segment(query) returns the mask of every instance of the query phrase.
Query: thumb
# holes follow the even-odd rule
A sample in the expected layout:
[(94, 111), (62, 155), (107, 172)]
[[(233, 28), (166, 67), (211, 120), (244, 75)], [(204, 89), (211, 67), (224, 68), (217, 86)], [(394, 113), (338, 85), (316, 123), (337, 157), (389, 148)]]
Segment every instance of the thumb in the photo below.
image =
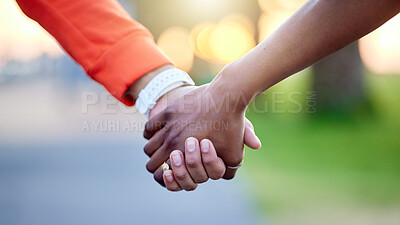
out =
[(244, 144), (251, 148), (252, 149), (260, 149), (261, 147), (261, 142), (259, 138), (256, 135), (254, 131), (254, 128), (251, 122), (246, 118), (245, 121), (244, 140)]

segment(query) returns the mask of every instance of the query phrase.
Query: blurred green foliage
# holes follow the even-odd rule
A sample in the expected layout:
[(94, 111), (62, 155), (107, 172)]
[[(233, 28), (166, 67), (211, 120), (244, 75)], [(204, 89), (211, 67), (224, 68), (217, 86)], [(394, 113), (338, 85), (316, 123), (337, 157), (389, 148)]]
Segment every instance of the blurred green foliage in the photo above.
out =
[(279, 105), (286, 113), (275, 113), (270, 111), (262, 113), (256, 112), (250, 107), (247, 117), (253, 122), (257, 134), (261, 139), (263, 146), (259, 151), (247, 150), (245, 160), (245, 171), (250, 177), (251, 186), (257, 195), (261, 209), (269, 214), (312, 207), (331, 205), (335, 206), (356, 205), (379, 207), (387, 207), (393, 205), (400, 205), (400, 75), (383, 75), (367, 74), (365, 79), (373, 110), (372, 113), (360, 114), (345, 118), (336, 118), (320, 116), (308, 113), (288, 113), (287, 109), (293, 106), (287, 98), (290, 92), (296, 91), (304, 94), (298, 96), (304, 105), (307, 96), (305, 93), (310, 89), (311, 73), (306, 70), (277, 85), (256, 100), (254, 104), (258, 106), (272, 100), (273, 92), (282, 92), (282, 100), (287, 103)]

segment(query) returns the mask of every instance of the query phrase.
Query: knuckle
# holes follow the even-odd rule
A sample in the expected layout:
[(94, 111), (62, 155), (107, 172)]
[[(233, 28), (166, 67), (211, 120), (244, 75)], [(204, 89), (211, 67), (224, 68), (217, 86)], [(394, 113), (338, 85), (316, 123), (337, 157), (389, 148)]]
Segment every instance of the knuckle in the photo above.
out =
[(223, 177), (226, 171), (225, 168), (221, 168), (217, 173), (218, 173), (219, 179)]
[(150, 120), (146, 122), (144, 127), (146, 131), (147, 130), (150, 128), (150, 121), (152, 120)]
[(204, 157), (203, 159), (203, 163), (208, 166), (215, 164), (217, 162), (217, 158), (213, 157)]
[(174, 135), (168, 134), (164, 140), (164, 145), (171, 146), (171, 143), (175, 137)]
[(150, 121), (148, 121), (145, 123), (145, 127), (143, 128), (145, 128), (145, 132), (150, 132), (148, 131), (152, 128), (151, 127)]
[(157, 151), (161, 151), (165, 153), (162, 153), (167, 156), (169, 156), (174, 149), (169, 146), (168, 143), (164, 143)]
[(163, 187), (166, 187), (166, 183), (165, 185), (162, 174), (158, 174), (157, 172), (153, 174), (153, 177), (155, 181)]
[(211, 174), (210, 179), (215, 180), (220, 180), (218, 179), (222, 178), (217, 175), (212, 175)]
[(180, 191), (181, 189), (177, 186), (174, 185), (170, 186), (172, 185), (167, 185), (166, 187), (168, 191), (177, 192), (175, 191)]
[(172, 117), (177, 111), (175, 107), (175, 105), (171, 105), (169, 106), (165, 109), (163, 113), (164, 113), (165, 120), (168, 120), (172, 118)]
[(201, 161), (200, 160), (199, 158), (195, 157), (190, 157), (186, 156), (186, 163), (187, 167), (194, 168), (195, 168), (199, 166)]
[(231, 160), (227, 160), (226, 163), (228, 166), (234, 167), (238, 166), (242, 163), (243, 159), (243, 157), (238, 157), (236, 158), (232, 158)]
[(185, 191), (190, 191), (188, 192), (196, 190), (197, 186), (198, 185), (193, 185), (195, 186), (190, 186), (185, 188)]
[(148, 140), (149, 138), (150, 140), (150, 136), (151, 137), (149, 132), (146, 130), (143, 132), (143, 137)]
[(223, 172), (219, 171), (216, 171), (214, 175), (213, 173), (210, 177), (210, 179), (214, 180), (218, 180), (222, 178), (223, 176)]
[(169, 139), (168, 143), (170, 144), (168, 145), (172, 147), (177, 146), (181, 139), (179, 136), (171, 136)]
[(175, 179), (181, 181), (186, 180), (188, 175), (187, 174), (186, 172), (180, 171), (176, 171), (174, 174)]
[(203, 177), (201, 178), (196, 178), (194, 179), (195, 183), (202, 184), (200, 183), (204, 183), (208, 181), (208, 177)]
[(228, 180), (230, 180), (234, 178), (235, 177), (234, 173), (233, 175), (227, 175), (223, 176), (223, 179)]
[(148, 140), (152, 137), (152, 133), (149, 129), (145, 129), (143, 132), (143, 137)]
[(151, 164), (153, 163), (148, 162), (146, 165), (146, 170), (147, 168), (148, 172), (153, 173), (155, 172), (156, 168), (153, 168), (155, 167)]
[(177, 192), (181, 190), (177, 187), (171, 187), (167, 186), (166, 188), (168, 188), (166, 189), (172, 192)]
[(147, 143), (144, 147), (144, 151), (146, 155), (150, 157), (152, 154), (151, 155), (152, 151), (151, 149), (153, 148), (148, 144)]

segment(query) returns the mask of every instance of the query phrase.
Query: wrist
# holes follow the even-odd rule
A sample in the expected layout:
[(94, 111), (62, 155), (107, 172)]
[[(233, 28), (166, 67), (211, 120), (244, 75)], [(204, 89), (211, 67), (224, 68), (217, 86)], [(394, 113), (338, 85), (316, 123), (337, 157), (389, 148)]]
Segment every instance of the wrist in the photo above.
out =
[(146, 74), (134, 82), (128, 89), (127, 93), (131, 96), (133, 97), (133, 101), (135, 102), (141, 90), (145, 88), (150, 81), (159, 74), (164, 71), (169, 69), (174, 68), (173, 65), (169, 64), (160, 67)]
[(157, 101), (167, 93), (179, 87), (184, 86), (191, 86), (195, 85), (193, 81), (187, 73), (179, 69), (174, 68), (170, 68), (162, 71), (152, 78), (147, 84), (139, 93), (137, 98), (135, 104), (139, 112), (147, 118), (149, 117), (150, 110), (154, 108), (157, 103)]
[(210, 84), (210, 89), (214, 92), (214, 96), (218, 96), (219, 98), (223, 98), (225, 103), (229, 105), (229, 109), (233, 112), (244, 112), (252, 100), (253, 99), (253, 95), (246, 92), (247, 91), (242, 81), (243, 77), (240, 77), (240, 74), (238, 74), (234, 64), (229, 64), (223, 68), (223, 69), (215, 78)]
[(180, 86), (168, 92), (159, 98), (156, 102), (156, 104), (153, 109), (150, 110), (149, 114), (149, 118), (151, 118), (162, 111), (169, 105), (173, 102), (179, 99), (179, 97), (183, 96), (184, 95), (191, 90), (192, 90), (197, 87), (195, 86)]

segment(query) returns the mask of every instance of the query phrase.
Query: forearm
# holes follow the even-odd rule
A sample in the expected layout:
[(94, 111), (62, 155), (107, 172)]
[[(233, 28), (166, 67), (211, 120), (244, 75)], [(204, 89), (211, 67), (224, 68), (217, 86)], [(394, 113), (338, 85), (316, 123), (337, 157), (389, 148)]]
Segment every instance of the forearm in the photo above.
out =
[(146, 28), (136, 21), (132, 19), (124, 9), (114, 0), (17, 0), (17, 2), (25, 14), (37, 22), (53, 36), (73, 59), (82, 66), (89, 76), (104, 86), (113, 95), (118, 99), (128, 105), (133, 105), (135, 96), (126, 95), (129, 86), (135, 85), (140, 78), (144, 76), (149, 76), (159, 68), (171, 63), (169, 59), (160, 51), (154, 42), (151, 34)]
[(396, 0), (359, 0), (355, 1), (339, 0), (310, 0), (289, 19), (275, 32), (246, 55), (237, 61), (227, 66), (225, 70), (215, 79), (225, 83), (229, 80), (231, 91), (240, 94), (247, 104), (258, 94), (291, 75), (311, 65), (369, 33), (397, 14), (400, 10), (400, 1)]

